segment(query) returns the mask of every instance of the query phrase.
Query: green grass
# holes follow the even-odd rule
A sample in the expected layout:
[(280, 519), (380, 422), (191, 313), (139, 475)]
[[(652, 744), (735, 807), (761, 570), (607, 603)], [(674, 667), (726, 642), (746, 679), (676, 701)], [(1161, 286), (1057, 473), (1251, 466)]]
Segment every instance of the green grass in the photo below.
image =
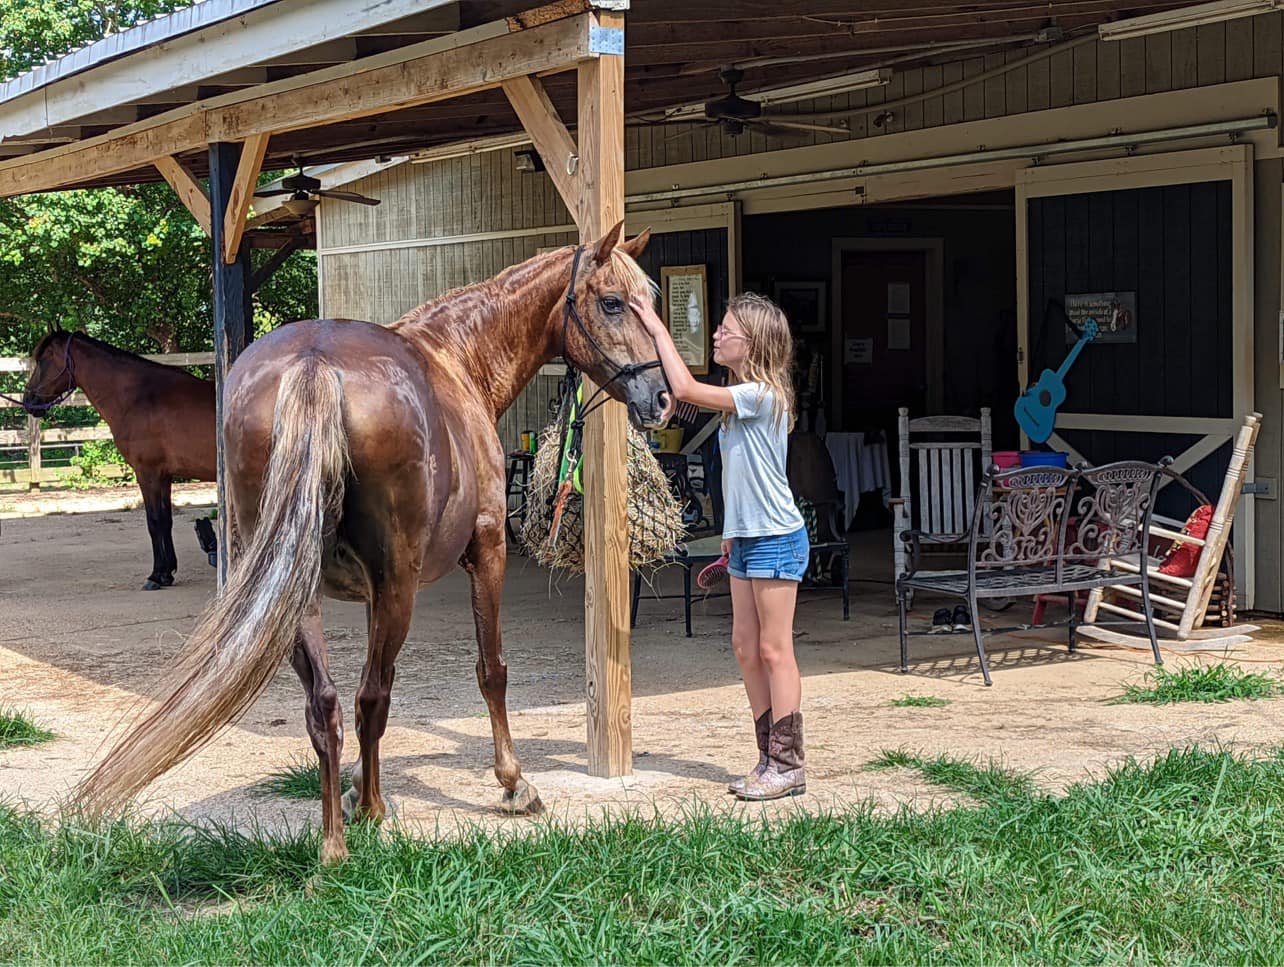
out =
[(877, 963), (1284, 962), (1284, 755), (1256, 759), (1213, 750), (1173, 751), (1151, 764), (1130, 763), (1058, 797), (1002, 770), (893, 752), (884, 757), (979, 796), (982, 806), (885, 815), (868, 808), (820, 817), (789, 813), (768, 824), (692, 807), (683, 820), (619, 819), (579, 830), (541, 823), (530, 836), (475, 831), (450, 840), (414, 838), (396, 830), (350, 829), (351, 860), (336, 869), (318, 870), (316, 829), (273, 834), (165, 825), (44, 826), (33, 814), (0, 807), (0, 960), (21, 963), (735, 963)]
[(928, 708), (943, 707), (951, 704), (949, 700), (933, 696), (925, 696), (905, 695), (905, 696), (891, 700), (890, 705), (894, 707), (915, 707)]
[(1279, 680), (1266, 674), (1245, 671), (1232, 665), (1219, 664), (1207, 666), (1187, 666), (1173, 673), (1164, 667), (1147, 674), (1145, 684), (1127, 686), (1123, 694), (1113, 701), (1117, 703), (1170, 704), (1180, 702), (1224, 702), (1237, 699), (1255, 699), (1272, 697), (1281, 693), (1284, 689)]
[(913, 769), (921, 773), (928, 782), (956, 790), (984, 802), (994, 802), (1013, 798), (1027, 799), (1035, 795), (1035, 787), (1031, 776), (1012, 773), (994, 763), (982, 766), (941, 755), (934, 759), (926, 759), (903, 750), (884, 750), (868, 767), (874, 770), (897, 767)]
[(13, 708), (0, 707), (0, 749), (23, 746), (34, 746), (54, 739), (54, 734), (38, 726), (23, 713)]
[[(319, 801), (321, 797), (321, 788), (319, 764), (314, 758), (302, 758), (283, 770), (270, 776), (258, 784), (256, 791), (265, 796), (277, 796), (294, 799)], [(351, 784), (351, 769), (342, 769), (340, 787), (345, 791)]]

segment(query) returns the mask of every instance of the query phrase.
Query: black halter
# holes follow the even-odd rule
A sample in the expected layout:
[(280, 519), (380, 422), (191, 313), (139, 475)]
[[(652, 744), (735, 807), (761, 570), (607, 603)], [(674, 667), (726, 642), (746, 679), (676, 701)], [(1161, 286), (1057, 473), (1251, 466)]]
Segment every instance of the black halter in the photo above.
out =
[[(663, 368), (660, 360), (643, 363), (619, 364), (598, 342), (584, 324), (577, 310), (575, 289), (583, 248), (582, 244), (575, 249), (569, 288), (565, 302), (562, 338), (563, 356), (567, 363), (567, 374), (563, 382), (562, 395), (558, 411), (562, 428), (559, 449), (568, 458), (565, 466), (566, 476), (573, 477), (582, 451), (582, 436), (584, 424), (589, 414), (606, 403), (610, 397), (606, 396), (597, 401), (611, 383), (656, 368)], [(581, 410), (575, 402), (581, 375), (566, 352), (568, 331), (572, 321), (592, 347), (614, 372), (590, 397)], [(550, 493), (550, 507), (556, 496)], [(575, 418), (567, 419), (572, 410)], [(568, 434), (571, 442), (567, 447)]]
[(582, 424), (587, 415), (606, 403), (610, 397), (605, 398), (593, 405), (598, 396), (603, 394), (610, 384), (621, 379), (626, 379), (655, 368), (662, 368), (662, 364), (658, 359), (652, 362), (619, 364), (600, 344), (584, 324), (577, 310), (575, 288), (584, 246), (576, 247), (573, 260), (571, 277), (565, 304), (562, 339), (563, 356), (568, 365), (569, 391), (573, 393), (579, 374), (566, 351), (569, 326), (572, 321), (580, 332), (598, 354), (614, 372), (592, 395), (578, 415), (577, 423)]
[(57, 375), (60, 376), (64, 374), (68, 375), (68, 388), (56, 397), (46, 402), (35, 404), (26, 404), (20, 399), (0, 394), (0, 398), (17, 405), (21, 406), (33, 415), (41, 415), (46, 414), (53, 408), (59, 405), (75, 393), (78, 387), (75, 380), (74, 361), (71, 352), (71, 347), (75, 332), (69, 332), (65, 346), (63, 368)]

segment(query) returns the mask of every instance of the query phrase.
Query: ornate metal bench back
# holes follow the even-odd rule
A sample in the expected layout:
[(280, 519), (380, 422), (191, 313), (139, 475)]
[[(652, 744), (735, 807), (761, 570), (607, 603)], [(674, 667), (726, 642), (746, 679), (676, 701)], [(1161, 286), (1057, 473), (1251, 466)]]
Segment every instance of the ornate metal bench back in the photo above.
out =
[(969, 566), (974, 573), (1022, 567), (1050, 567), (1056, 564), (1064, 547), (1068, 514), (1078, 476), (1078, 471), (1053, 467), (1034, 467), (1002, 472), (993, 467), (986, 472), (970, 535)]
[(1062, 557), (1062, 565), (1088, 564), (1095, 566), (1104, 559), (1133, 557), (1138, 567), (1145, 568), (1150, 521), (1157, 487), (1165, 466), (1135, 461), (1122, 461), (1080, 470), (1080, 483), (1071, 512), (1075, 520), (1074, 534)]

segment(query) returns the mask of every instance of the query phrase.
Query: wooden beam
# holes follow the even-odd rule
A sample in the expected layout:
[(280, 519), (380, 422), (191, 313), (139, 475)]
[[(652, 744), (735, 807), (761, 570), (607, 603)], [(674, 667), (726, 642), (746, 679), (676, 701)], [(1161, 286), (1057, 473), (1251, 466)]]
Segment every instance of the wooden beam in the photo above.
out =
[(252, 136), (307, 128), (444, 100), (500, 86), (506, 79), (567, 69), (592, 56), (589, 32), (590, 15), (584, 15), (509, 34), (505, 25), (481, 27), (399, 50), (207, 100), (88, 140), (0, 165), (0, 197), (52, 189), (148, 165), (160, 156), (180, 154), (219, 141), (243, 141)]
[(224, 216), (223, 247), (222, 257), (225, 263), (230, 264), (236, 261), (263, 161), (270, 137), (266, 135), (253, 135), (244, 142)]
[(172, 188), (207, 236), (212, 236), (210, 199), (206, 190), (187, 167), (171, 156), (155, 159), (154, 165)]
[(539, 79), (526, 76), (503, 82), (503, 89), (522, 124), (545, 163), (546, 169), (568, 210), (575, 211), (582, 194), (582, 185), (578, 170), (578, 149)]
[[(627, 494), (627, 430), (625, 406), (612, 400), (594, 411), (586, 422), (584, 453), (584, 496), (586, 576), (585, 607), (588, 772), (593, 776), (611, 777), (632, 773), (631, 690)], [(624, 57), (605, 54), (580, 65), (578, 76), (578, 133), (582, 190), (574, 208), (582, 242), (597, 240), (624, 217), (623, 87)], [(623, 18), (618, 15), (599, 15), (602, 26), (623, 26)]]
[(254, 272), (249, 282), (249, 293), (252, 295), (276, 273), (290, 256), (304, 247), (306, 240), (300, 235), (289, 240), (281, 248), (277, 249), (264, 265), (258, 270)]

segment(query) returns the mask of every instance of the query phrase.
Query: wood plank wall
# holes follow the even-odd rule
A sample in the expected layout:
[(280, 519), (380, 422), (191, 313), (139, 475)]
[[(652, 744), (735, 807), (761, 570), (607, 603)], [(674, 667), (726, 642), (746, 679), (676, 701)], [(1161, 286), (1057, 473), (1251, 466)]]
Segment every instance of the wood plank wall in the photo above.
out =
[[(796, 111), (873, 106), (926, 91), (930, 96), (895, 109), (890, 121), (874, 127), (871, 113), (853, 116), (849, 135), (815, 134), (784, 141), (750, 133), (733, 139), (717, 129), (674, 125), (626, 128), (625, 159), (629, 171), (843, 140), (855, 140), (1052, 108), (1284, 74), (1284, 14), (1275, 13), (1118, 43), (1092, 43), (1023, 65), (1024, 52), (972, 57), (932, 67), (897, 72), (887, 87), (796, 103)], [(572, 224), (547, 176), (518, 173), (509, 151), (390, 169), (352, 186), (385, 201), (378, 209), (330, 203), (323, 206), (320, 235), (322, 305), (327, 314), (388, 321), (441, 291), (494, 274), (540, 247), (571, 242), (573, 234), (538, 231)], [(1278, 317), (1280, 306), (1281, 162), (1273, 158), (1256, 164), (1256, 406), (1265, 416), (1257, 453), (1257, 477), (1284, 483), (1284, 394), (1279, 390)], [(1280, 500), (1257, 500), (1257, 605), (1266, 610), (1284, 611), (1283, 517)], [(522, 430), (539, 427), (556, 380), (540, 379), (499, 424), (506, 445), (512, 446)], [(1018, 66), (950, 93), (929, 94), (941, 87), (1010, 64)], [(459, 235), (510, 232), (511, 238), (469, 241)], [(331, 249), (370, 244), (386, 246), (370, 252), (327, 252)]]

